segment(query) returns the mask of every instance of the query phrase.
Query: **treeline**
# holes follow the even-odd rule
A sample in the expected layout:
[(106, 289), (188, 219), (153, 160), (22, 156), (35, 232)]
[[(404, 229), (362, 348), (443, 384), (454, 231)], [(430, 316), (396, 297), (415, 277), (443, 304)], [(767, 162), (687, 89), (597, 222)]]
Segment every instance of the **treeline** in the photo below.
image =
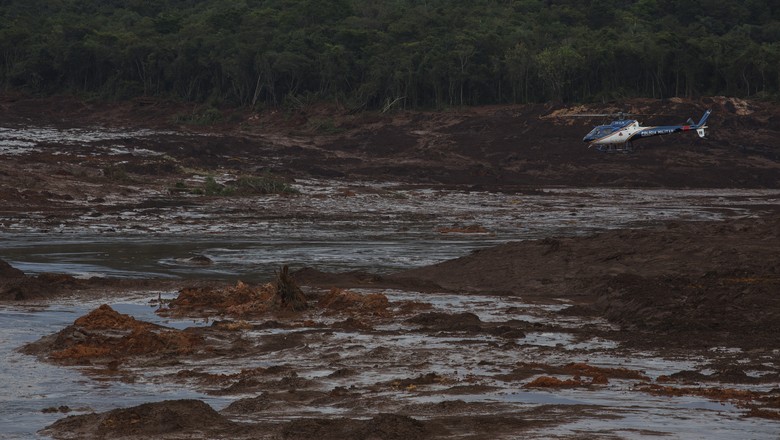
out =
[(142, 96), (158, 96), (209, 104), (253, 107), (295, 105), (314, 100), (336, 101), (351, 108), (426, 107), (561, 100), (581, 102), (639, 96), (657, 97), (708, 95), (755, 96), (776, 99), (780, 94), (780, 5), (777, 1), (749, 0), (201, 0), (0, 0), (0, 88), (39, 94), (74, 93), (118, 100)]

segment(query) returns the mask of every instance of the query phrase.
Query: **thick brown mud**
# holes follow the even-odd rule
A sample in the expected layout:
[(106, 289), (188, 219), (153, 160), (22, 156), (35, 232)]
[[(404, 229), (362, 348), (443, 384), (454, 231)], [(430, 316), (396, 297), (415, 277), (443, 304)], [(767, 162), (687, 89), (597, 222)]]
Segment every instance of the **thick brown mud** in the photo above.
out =
[[(121, 237), (133, 228), (154, 238), (150, 222), (214, 235), (219, 211), (240, 230), (255, 231), (258, 223), (291, 222), (314, 213), (288, 211), (233, 193), (239, 177), (273, 175), (285, 183), (326, 177), (342, 183), (341, 190), (309, 198), (358, 199), (353, 182), (369, 179), (427, 189), (513, 194), (532, 197), (546, 187), (741, 188), (749, 192), (725, 196), (706, 210), (717, 220), (695, 221), (652, 219), (634, 227), (600, 231), (583, 224), (580, 232), (486, 246), (460, 258), (401, 270), (285, 268), (280, 261), (276, 276), (258, 280), (227, 281), (205, 277), (77, 277), (72, 274), (27, 274), (0, 260), (0, 302), (14, 313), (33, 313), (40, 308), (77, 303), (84, 312), (59, 330), (23, 344), (21, 352), (110, 388), (143, 384), (167, 392), (183, 390), (203, 396), (123, 404), (95, 409), (64, 400), (39, 411), (66, 415), (40, 432), (55, 438), (301, 438), (345, 439), (658, 437), (671, 435), (728, 438), (749, 431), (757, 438), (774, 438), (780, 430), (780, 326), (780, 219), (775, 193), (780, 177), (778, 111), (773, 105), (717, 97), (698, 100), (632, 101), (626, 110), (638, 113), (676, 113), (683, 119), (713, 107), (711, 138), (669, 137), (648, 140), (636, 155), (603, 155), (586, 149), (579, 140), (593, 122), (560, 118), (570, 112), (610, 110), (614, 106), (511, 106), (442, 112), (350, 115), (326, 108), (228, 117), (239, 123), (207, 128), (175, 127), (167, 117), (181, 109), (177, 104), (140, 102), (108, 107), (69, 100), (41, 101), (16, 97), (2, 100), (3, 123), (15, 130), (0, 149), (1, 231), (9, 237), (31, 233), (54, 237), (76, 228)], [(435, 234), (495, 238), (494, 226), (463, 217), (447, 224), (430, 223)], [(327, 217), (356, 229), (374, 220), (345, 209)], [(192, 271), (212, 271), (215, 262), (204, 255), (175, 260)], [(120, 296), (147, 306), (144, 319), (112, 307)], [(363, 187), (391, 202), (409, 197), (409, 192)], [(208, 207), (208, 220), (193, 220), (182, 213)], [(585, 211), (592, 196), (583, 192), (571, 217)], [(330, 117), (336, 130), (323, 131), (310, 121)], [(207, 176), (217, 176), (220, 193), (207, 195)], [(525, 199), (499, 199), (490, 209), (505, 203), (523, 203)], [(437, 213), (414, 213), (416, 221)], [(123, 127), (106, 135), (105, 127)]]

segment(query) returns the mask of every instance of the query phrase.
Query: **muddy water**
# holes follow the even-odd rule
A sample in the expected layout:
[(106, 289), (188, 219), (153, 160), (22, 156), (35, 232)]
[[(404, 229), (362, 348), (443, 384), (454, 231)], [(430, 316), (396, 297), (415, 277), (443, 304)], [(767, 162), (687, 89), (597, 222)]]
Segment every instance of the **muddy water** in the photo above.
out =
[[(2, 387), (0, 394), (0, 439), (19, 439), (40, 438), (35, 432), (69, 414), (79, 414), (116, 408), (121, 401), (120, 406), (131, 406), (154, 400), (189, 398), (199, 398), (217, 407), (227, 404), (223, 399), (215, 398), (193, 390), (169, 388), (162, 389), (154, 384), (138, 381), (132, 384), (91, 380), (78, 368), (64, 368), (40, 362), (34, 357), (22, 354), (16, 351), (18, 347), (60, 330), (70, 324), (77, 318), (99, 306), (99, 302), (87, 303), (64, 300), (57, 304), (38, 307), (0, 306), (0, 383)], [(137, 299), (114, 299), (114, 306), (123, 313), (131, 313), (146, 321), (155, 321), (171, 327), (181, 327), (199, 325), (195, 322), (162, 320), (154, 314), (154, 309)]]
[[(92, 208), (98, 213), (67, 219), (51, 226), (42, 214), (0, 218), (0, 258), (29, 273), (64, 272), (78, 276), (153, 277), (204, 277), (252, 280), (264, 279), (284, 264), (295, 267), (312, 266), (329, 271), (362, 269), (382, 273), (434, 263), (468, 254), (472, 250), (509, 241), (560, 235), (575, 235), (619, 227), (640, 227), (666, 220), (714, 220), (748, 216), (755, 205), (779, 203), (780, 190), (695, 190), (547, 189), (531, 195), (418, 189), (378, 183), (355, 183), (347, 188), (331, 181), (302, 181), (295, 184), (302, 194), (290, 197), (273, 196), (220, 199), (190, 197), (176, 203), (161, 203), (167, 195), (139, 194), (136, 201), (159, 202), (156, 207), (112, 211), (111, 203)], [(192, 264), (190, 257), (205, 256), (213, 262), (208, 266)]]
[[(304, 343), (286, 349), (245, 357), (238, 364), (234, 357), (188, 360), (183, 364), (139, 370), (135, 382), (127, 383), (94, 376), (79, 368), (50, 366), (14, 351), (14, 347), (59, 330), (100, 303), (81, 303), (65, 300), (45, 308), (1, 308), (0, 382), (5, 386), (0, 401), (0, 438), (35, 438), (37, 430), (62, 417), (64, 413), (43, 413), (43, 409), (68, 406), (70, 414), (82, 414), (166, 399), (199, 398), (219, 411), (236, 399), (258, 396), (257, 392), (219, 396), (219, 388), (190, 386), (170, 381), (181, 368), (206, 373), (235, 374), (245, 368), (292, 366), (298, 378), (313, 382), (315, 389), (326, 392), (340, 386), (351, 389), (353, 404), (329, 403), (272, 407), (259, 413), (230, 416), (236, 420), (276, 422), (302, 417), (342, 416), (362, 418), (380, 412), (399, 412), (423, 419), (437, 415), (429, 410), (444, 401), (456, 401), (484, 405), (483, 411), (509, 414), (545, 405), (558, 406), (565, 416), (567, 407), (589, 408), (591, 418), (562, 417), (569, 422), (524, 433), (524, 438), (574, 438), (583, 433), (608, 433), (619, 438), (658, 438), (731, 439), (735, 438), (776, 439), (780, 422), (744, 417), (745, 410), (726, 402), (716, 402), (697, 397), (655, 397), (632, 390), (632, 381), (612, 379), (608, 385), (592, 388), (543, 390), (523, 388), (523, 382), (504, 378), (520, 362), (560, 365), (572, 362), (584, 362), (598, 367), (640, 369), (652, 379), (682, 370), (703, 371), (708, 359), (666, 359), (649, 352), (615, 351), (616, 342), (600, 339), (579, 340), (565, 329), (583, 326), (605, 327), (610, 325), (598, 319), (575, 319), (554, 314), (568, 304), (562, 300), (546, 304), (527, 304), (520, 298), (384, 291), (392, 305), (411, 300), (429, 303), (433, 310), (450, 313), (473, 312), (485, 323), (514, 319), (557, 325), (561, 331), (536, 332), (511, 341), (485, 334), (427, 331), (405, 321), (393, 321), (366, 332), (340, 331), (325, 326), (340, 317), (319, 316), (316, 326), (245, 331), (243, 337), (261, 344), (283, 335), (301, 337)], [(106, 299), (115, 309), (141, 319), (177, 328), (210, 324), (204, 321), (180, 320), (159, 317), (149, 300), (172, 292), (141, 292), (128, 298)], [(416, 388), (377, 385), (419, 376), (434, 372), (445, 381)], [(451, 394), (445, 391), (453, 385), (481, 385), (489, 391)], [(745, 389), (766, 390), (767, 385), (734, 385)], [(332, 373), (346, 369), (355, 373), (346, 377)], [(512, 346), (497, 348), (512, 341)]]
[[(348, 193), (336, 182), (299, 181), (300, 196), (197, 200), (182, 207), (169, 205), (69, 219), (54, 227), (40, 223), (35, 216), (3, 219), (1, 258), (29, 273), (64, 272), (79, 276), (152, 277), (214, 277), (227, 279), (266, 280), (282, 264), (332, 270), (364, 269), (381, 273), (428, 264), (468, 254), (471, 250), (512, 240), (579, 234), (619, 227), (641, 227), (668, 220), (724, 220), (751, 215), (757, 205), (778, 203), (780, 191), (694, 191), (552, 188), (532, 195), (432, 190), (374, 183), (352, 184)], [(319, 381), (323, 390), (353, 386), (364, 387), (434, 371), (458, 381), (475, 378), (495, 391), (453, 396), (399, 390), (377, 394), (390, 402), (374, 407), (368, 402), (363, 413), (337, 406), (303, 407), (264, 415), (269, 421), (316, 415), (370, 416), (371, 412), (404, 411), (425, 403), (458, 400), (523, 409), (541, 405), (586, 405), (598, 408), (597, 413), (617, 419), (586, 418), (535, 433), (540, 438), (606, 430), (627, 439), (669, 435), (690, 438), (729, 439), (750, 431), (751, 438), (774, 439), (780, 430), (777, 422), (742, 417), (745, 410), (697, 397), (661, 398), (630, 392), (631, 385), (617, 380), (601, 390), (525, 390), (519, 382), (504, 382), (495, 376), (510, 372), (516, 362), (543, 362), (557, 365), (580, 361), (599, 366), (643, 369), (652, 378), (678, 371), (699, 369), (707, 360), (665, 360), (652, 353), (616, 353), (616, 342), (605, 340), (580, 340), (569, 332), (529, 332), (512, 351), (492, 348), (505, 342), (491, 336), (470, 337), (430, 335), (397, 324), (368, 333), (330, 332), (313, 338), (307, 329), (288, 330), (304, 333), (309, 348), (284, 350), (236, 365), (234, 359), (187, 367), (209, 372), (234, 373), (247, 366), (308, 365), (297, 373), (301, 378)], [(54, 367), (14, 351), (21, 345), (60, 330), (99, 305), (64, 301), (37, 309), (6, 306), (0, 309), (0, 383), (4, 383), (0, 404), (0, 438), (29, 438), (46, 425), (67, 414), (41, 410), (67, 406), (74, 415), (166, 399), (196, 397), (220, 410), (232, 400), (249, 396), (213, 397), (209, 391), (170, 383), (171, 369), (142, 373), (134, 383), (92, 379), (77, 368)], [(483, 321), (517, 319), (532, 322), (555, 322), (561, 328), (607, 324), (555, 317), (551, 313), (566, 304), (528, 305), (517, 299), (448, 295), (421, 296), (413, 292), (385, 292), (392, 301), (415, 300), (429, 302), (438, 310), (454, 313), (461, 311), (476, 313)], [(104, 300), (121, 312), (160, 322), (148, 303), (158, 292), (143, 292), (137, 298)], [(360, 371), (346, 380), (327, 376), (346, 366)], [(214, 263), (204, 267), (186, 260), (195, 255), (207, 256)], [(162, 324), (181, 328), (204, 323), (168, 320)], [(323, 362), (322, 353), (341, 353), (336, 362)], [(259, 341), (279, 330), (246, 334)], [(400, 355), (376, 357), (379, 347)]]
[[(87, 200), (72, 200), (73, 207), (88, 207), (89, 214), (51, 222), (43, 212), (0, 216), (0, 258), (29, 273), (64, 272), (78, 276), (149, 277), (201, 277), (265, 281), (282, 263), (296, 268), (310, 265), (322, 270), (365, 270), (384, 273), (459, 257), (476, 249), (512, 240), (582, 234), (619, 227), (641, 227), (668, 220), (724, 220), (751, 215), (756, 206), (780, 203), (780, 190), (655, 190), (551, 188), (529, 194), (506, 194), (414, 188), (387, 183), (344, 183), (310, 180), (295, 183), (301, 195), (216, 199), (186, 197), (171, 204), (167, 193), (144, 190), (92, 206)], [(411, 405), (452, 400), (508, 405), (508, 410), (543, 405), (587, 405), (614, 419), (586, 418), (534, 433), (538, 439), (607, 431), (622, 438), (671, 437), (721, 439), (741, 438), (776, 439), (780, 428), (777, 422), (746, 418), (742, 409), (696, 397), (662, 398), (631, 392), (629, 384), (616, 380), (600, 390), (525, 390), (519, 382), (504, 382), (497, 376), (510, 372), (516, 362), (542, 362), (556, 365), (579, 361), (598, 366), (641, 369), (652, 378), (682, 370), (699, 371), (708, 359), (663, 359), (656, 354), (616, 351), (616, 342), (598, 339), (581, 340), (566, 331), (529, 332), (513, 349), (495, 350), (503, 341), (488, 335), (472, 336), (428, 334), (405, 324), (393, 324), (364, 333), (330, 331), (312, 336), (311, 329), (254, 331), (246, 336), (260, 341), (278, 331), (301, 332), (309, 347), (283, 350), (235, 366), (235, 358), (187, 366), (201, 371), (234, 373), (247, 366), (305, 365), (298, 375), (318, 382), (324, 390), (355, 385), (359, 388), (433, 371), (457, 381), (472, 377), (495, 391), (452, 396), (398, 390), (381, 394), (391, 401), (373, 409), (368, 403), (363, 413), (336, 406), (309, 407), (264, 415), (269, 421), (316, 415), (368, 416), (373, 411), (403, 410)], [(145, 372), (133, 383), (93, 379), (78, 368), (50, 366), (15, 351), (24, 344), (56, 332), (100, 304), (63, 300), (42, 308), (0, 306), (0, 438), (32, 438), (43, 427), (67, 414), (41, 410), (67, 406), (73, 415), (166, 399), (195, 397), (219, 409), (241, 396), (215, 397), (205, 390), (174, 384), (164, 378), (176, 371)], [(392, 301), (409, 300), (428, 302), (441, 312), (474, 312), (484, 321), (515, 319), (531, 322), (555, 322), (561, 329), (608, 325), (603, 322), (562, 318), (551, 313), (567, 304), (524, 304), (521, 299), (450, 295), (420, 295), (414, 292), (384, 292)], [(151, 133), (94, 133), (86, 131), (54, 131), (0, 130), (0, 154), (26, 154), (51, 138), (74, 149), (101, 143), (104, 154), (151, 155), (155, 152), (123, 148), (122, 136), (144, 137)], [(141, 292), (133, 298), (105, 298), (117, 311), (177, 328), (208, 323), (161, 320), (147, 302), (160, 293), (169, 297), (175, 292)], [(329, 376), (345, 366), (360, 371), (347, 379)], [(213, 262), (205, 267), (187, 260), (200, 254)], [(323, 358), (322, 353), (339, 353), (338, 357)]]
[(16, 127), (0, 127), (0, 154), (18, 156), (51, 149), (51, 144), (56, 144), (61, 152), (78, 153), (83, 149), (85, 154), (95, 154), (95, 147), (99, 148), (98, 152), (107, 155), (131, 154), (146, 156), (153, 156), (161, 154), (150, 150), (127, 147), (123, 143), (132, 140), (137, 140), (169, 133), (161, 131), (96, 128), (88, 129), (80, 128), (64, 129), (52, 127), (32, 127), (28, 126)]

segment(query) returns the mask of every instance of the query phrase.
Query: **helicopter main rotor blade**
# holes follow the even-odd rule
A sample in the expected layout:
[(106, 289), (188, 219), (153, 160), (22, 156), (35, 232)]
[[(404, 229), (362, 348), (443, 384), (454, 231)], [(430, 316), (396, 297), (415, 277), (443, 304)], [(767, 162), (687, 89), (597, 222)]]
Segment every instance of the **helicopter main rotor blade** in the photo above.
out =
[(669, 114), (658, 114), (636, 113), (624, 113), (585, 113), (565, 114), (561, 114), (547, 115), (542, 117), (551, 118), (583, 118), (604, 117), (623, 118), (627, 117), (646, 116), (676, 116)]

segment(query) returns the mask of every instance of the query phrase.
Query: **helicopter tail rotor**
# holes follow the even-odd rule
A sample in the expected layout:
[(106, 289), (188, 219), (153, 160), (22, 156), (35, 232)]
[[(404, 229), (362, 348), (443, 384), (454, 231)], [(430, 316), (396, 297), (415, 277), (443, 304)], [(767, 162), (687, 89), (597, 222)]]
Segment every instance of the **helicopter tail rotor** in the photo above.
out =
[(710, 115), (712, 111), (710, 108), (704, 114), (698, 124), (695, 126), (697, 133), (700, 138), (705, 138), (708, 133), (706, 122)]

